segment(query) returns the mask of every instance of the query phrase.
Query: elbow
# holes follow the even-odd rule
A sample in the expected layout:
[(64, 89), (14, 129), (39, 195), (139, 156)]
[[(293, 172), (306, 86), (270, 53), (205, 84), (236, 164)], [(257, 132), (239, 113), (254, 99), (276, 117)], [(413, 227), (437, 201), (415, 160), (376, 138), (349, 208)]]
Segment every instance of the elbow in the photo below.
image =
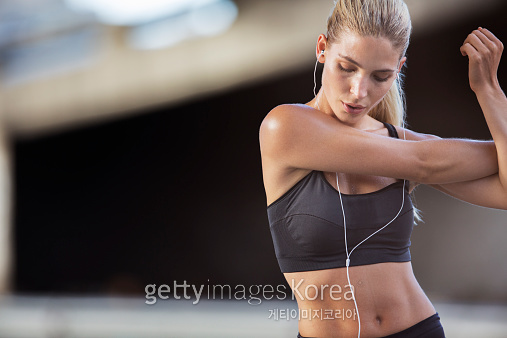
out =
[(412, 160), (415, 164), (414, 175), (414, 180), (419, 183), (428, 184), (435, 184), (444, 183), (439, 181), (445, 173), (445, 162), (436, 155), (435, 147), (437, 150), (439, 146), (436, 142), (442, 139), (433, 135), (422, 135), (425, 136), (413, 143), (413, 147), (412, 152), (413, 156)]
[(507, 210), (507, 178), (503, 177), (500, 174), (498, 175), (499, 179), (499, 183), (501, 187), (502, 195), (501, 200), (501, 202), (502, 200), (500, 209)]
[(424, 161), (420, 161), (418, 165), (418, 169), (415, 176), (416, 176), (415, 180), (419, 183), (426, 184), (432, 184), (437, 183), (434, 181), (435, 175), (435, 169), (431, 164), (430, 162)]
[(490, 206), (491, 205), (486, 205), (486, 207), (491, 207), (497, 209), (503, 210), (507, 210), (507, 191), (504, 187), (502, 193), (496, 200), (494, 205)]
[(419, 142), (420, 147), (416, 153), (416, 156), (414, 160), (416, 164), (416, 169), (414, 175), (415, 179), (418, 183), (429, 184), (442, 183), (438, 181), (438, 175), (440, 171), (438, 164), (434, 160), (431, 155), (431, 151), (430, 147), (427, 147), (423, 142)]

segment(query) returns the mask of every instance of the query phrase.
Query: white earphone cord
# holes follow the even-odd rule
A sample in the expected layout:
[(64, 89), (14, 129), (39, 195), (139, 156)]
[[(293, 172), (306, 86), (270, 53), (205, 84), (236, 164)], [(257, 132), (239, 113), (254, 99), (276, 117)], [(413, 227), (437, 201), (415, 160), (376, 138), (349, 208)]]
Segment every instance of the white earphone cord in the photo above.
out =
[[(394, 221), (400, 214), (404, 206), (405, 196), (405, 191), (406, 179), (403, 180), (402, 201), (401, 207), (395, 217), (389, 222), (379, 229), (374, 232), (355, 246), (349, 253), (348, 248), (346, 228), (346, 219), (338, 180), (338, 174), (336, 173), (337, 186), (339, 194), (341, 209), (342, 209), (344, 232), (345, 244), (345, 248), (347, 257), (346, 262), (346, 268), (347, 278), (348, 284), (351, 290), (355, 306), (357, 316), (358, 320), (358, 338), (360, 338), (360, 329), (361, 331), (360, 317), (353, 287), (350, 281), (349, 270), (350, 260), (350, 256), (355, 249), (360, 245), (377, 233), (382, 230)], [(404, 136), (404, 140), (406, 140), (405, 128), (403, 127)]]
[[(338, 177), (338, 173), (335, 173), (336, 175), (337, 188), (339, 195), (343, 218), (344, 235), (345, 243), (345, 249), (347, 257), (346, 260), (346, 268), (347, 278), (348, 284), (351, 290), (355, 306), (358, 322), (359, 329), (358, 330), (358, 338), (360, 338), (360, 332), (361, 326), (360, 321), (360, 317), (353, 287), (350, 281), (349, 270), (350, 260), (350, 256), (355, 249), (360, 245), (377, 233), (382, 230), (394, 221), (400, 214), (404, 206), (405, 197), (405, 193), (406, 179), (403, 180), (402, 201), (401, 207), (395, 217), (389, 222), (379, 229), (374, 232), (355, 246), (349, 253), (348, 248), (346, 228), (346, 220), (341, 193), (339, 186)], [(318, 103), (318, 99), (316, 93), (316, 71), (318, 63), (318, 57), (314, 69), (314, 87), (313, 92), (316, 99), (316, 107), (320, 110)], [(404, 121), (402, 121), (403, 133), (403, 139), (406, 140), (406, 136), (405, 127)], [(325, 50), (321, 51), (321, 55), (325, 52), (323, 51)]]

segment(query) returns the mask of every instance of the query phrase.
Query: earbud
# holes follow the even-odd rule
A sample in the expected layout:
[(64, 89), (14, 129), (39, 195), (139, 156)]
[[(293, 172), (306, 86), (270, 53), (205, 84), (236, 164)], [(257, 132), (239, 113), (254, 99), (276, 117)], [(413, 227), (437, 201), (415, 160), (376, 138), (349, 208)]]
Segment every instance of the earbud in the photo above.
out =
[(326, 50), (322, 50), (320, 54), (323, 55), (325, 51)]

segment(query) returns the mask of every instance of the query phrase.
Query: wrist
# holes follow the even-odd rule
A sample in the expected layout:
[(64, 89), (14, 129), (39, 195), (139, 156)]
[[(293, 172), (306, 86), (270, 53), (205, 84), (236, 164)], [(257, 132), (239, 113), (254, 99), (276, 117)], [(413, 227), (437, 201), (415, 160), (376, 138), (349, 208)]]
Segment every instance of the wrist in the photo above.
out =
[(497, 79), (495, 79), (495, 81), (492, 85), (483, 86), (479, 88), (474, 90), (475, 93), (478, 99), (480, 99), (484, 97), (505, 97), (505, 95)]

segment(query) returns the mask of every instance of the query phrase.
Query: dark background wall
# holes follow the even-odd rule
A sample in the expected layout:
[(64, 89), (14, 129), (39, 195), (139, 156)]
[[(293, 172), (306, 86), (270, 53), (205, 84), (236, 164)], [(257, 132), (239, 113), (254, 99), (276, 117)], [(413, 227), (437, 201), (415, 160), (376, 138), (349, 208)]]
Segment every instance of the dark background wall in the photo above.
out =
[[(313, 84), (313, 63), (292, 74), (178, 106), (159, 107), (134, 117), (30, 140), (17, 139), (14, 144), (15, 162), (15, 292), (143, 294), (145, 284), (169, 284), (176, 280), (196, 284), (273, 284), (285, 284), (276, 261), (267, 221), (258, 140), (258, 131), (261, 121), (271, 108), (282, 103), (305, 102), (311, 99)], [(415, 35), (408, 52), (406, 87), (410, 128), (414, 130), (449, 137), (491, 138), (467, 77), (467, 58), (461, 56), (459, 48), (468, 34), (480, 25), (493, 31), (506, 43), (507, 29), (504, 24), (507, 4), (503, 9), (448, 26), (442, 25), (427, 33)], [(499, 72), (500, 83), (507, 87), (507, 73), (504, 60)]]

